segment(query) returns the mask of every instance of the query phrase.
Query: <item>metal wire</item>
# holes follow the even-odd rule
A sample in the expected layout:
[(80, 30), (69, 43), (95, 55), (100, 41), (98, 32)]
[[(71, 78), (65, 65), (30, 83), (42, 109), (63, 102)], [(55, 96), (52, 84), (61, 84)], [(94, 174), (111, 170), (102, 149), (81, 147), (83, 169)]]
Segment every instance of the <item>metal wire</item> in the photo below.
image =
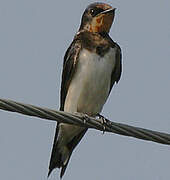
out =
[(60, 122), (72, 124), (89, 128), (92, 128), (103, 131), (110, 132), (121, 135), (134, 137), (140, 139), (157, 142), (158, 143), (170, 145), (170, 134), (164, 133), (159, 132), (131, 126), (124, 124), (112, 122), (110, 120), (106, 119), (104, 121), (100, 119), (96, 119), (80, 113), (72, 114), (61, 111), (57, 111), (46, 108), (42, 108), (35, 106), (27, 104), (25, 104), (13, 101), (12, 100), (0, 99), (0, 109), (19, 113), (26, 115), (38, 117), (44, 119)]

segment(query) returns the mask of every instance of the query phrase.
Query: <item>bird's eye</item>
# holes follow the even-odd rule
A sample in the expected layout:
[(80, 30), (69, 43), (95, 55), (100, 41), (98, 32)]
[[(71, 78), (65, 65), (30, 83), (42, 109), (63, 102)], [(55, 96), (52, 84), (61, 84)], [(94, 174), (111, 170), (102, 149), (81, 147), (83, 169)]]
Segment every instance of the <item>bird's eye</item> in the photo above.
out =
[(90, 9), (90, 14), (93, 16), (95, 14), (95, 10), (94, 9)]
[(91, 10), (90, 8), (90, 13), (93, 17), (97, 15), (98, 14), (104, 10), (100, 8), (92, 8)]

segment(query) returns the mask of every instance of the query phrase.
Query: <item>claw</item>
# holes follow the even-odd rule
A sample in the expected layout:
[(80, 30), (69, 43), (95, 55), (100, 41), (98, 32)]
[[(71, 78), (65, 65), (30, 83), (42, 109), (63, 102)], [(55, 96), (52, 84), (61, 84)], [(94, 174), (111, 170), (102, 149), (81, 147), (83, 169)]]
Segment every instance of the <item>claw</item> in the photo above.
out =
[(83, 114), (83, 121), (85, 125), (86, 123), (89, 118), (87, 114)]
[(106, 126), (107, 121), (105, 117), (99, 114), (96, 116), (98, 116), (101, 121), (101, 122), (103, 125), (103, 135), (105, 132), (106, 128), (105, 124)]
[(84, 124), (86, 124), (86, 123), (89, 118), (90, 117), (86, 114), (77, 112), (75, 114), (82, 117)]

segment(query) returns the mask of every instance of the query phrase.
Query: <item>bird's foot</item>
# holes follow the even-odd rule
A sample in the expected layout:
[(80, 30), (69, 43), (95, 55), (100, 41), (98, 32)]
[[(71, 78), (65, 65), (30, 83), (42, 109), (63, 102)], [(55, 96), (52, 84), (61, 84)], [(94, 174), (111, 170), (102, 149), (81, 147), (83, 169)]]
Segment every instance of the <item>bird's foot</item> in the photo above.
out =
[(87, 120), (88, 122), (89, 116), (88, 115), (84, 113), (77, 112), (74, 114), (80, 116), (83, 120), (84, 124), (86, 124)]
[(107, 119), (103, 116), (101, 114), (97, 114), (98, 119), (99, 119), (103, 126), (103, 134), (104, 134), (106, 129)]

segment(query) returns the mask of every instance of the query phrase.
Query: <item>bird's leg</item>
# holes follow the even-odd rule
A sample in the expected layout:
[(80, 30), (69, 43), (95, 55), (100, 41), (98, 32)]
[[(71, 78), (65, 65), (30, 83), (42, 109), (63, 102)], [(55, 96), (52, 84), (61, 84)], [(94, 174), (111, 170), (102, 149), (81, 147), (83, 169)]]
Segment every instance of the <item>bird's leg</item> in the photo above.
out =
[(78, 112), (75, 112), (75, 116), (76, 115), (80, 116), (83, 120), (84, 124), (86, 124), (86, 123), (89, 118), (89, 116), (87, 114)]
[(83, 121), (85, 125), (86, 123), (89, 118), (90, 117), (86, 114), (83, 114), (82, 118), (83, 116)]
[(103, 135), (105, 132), (106, 128), (105, 124), (106, 126), (107, 120), (105, 117), (98, 113), (97, 116), (101, 122), (103, 126)]

